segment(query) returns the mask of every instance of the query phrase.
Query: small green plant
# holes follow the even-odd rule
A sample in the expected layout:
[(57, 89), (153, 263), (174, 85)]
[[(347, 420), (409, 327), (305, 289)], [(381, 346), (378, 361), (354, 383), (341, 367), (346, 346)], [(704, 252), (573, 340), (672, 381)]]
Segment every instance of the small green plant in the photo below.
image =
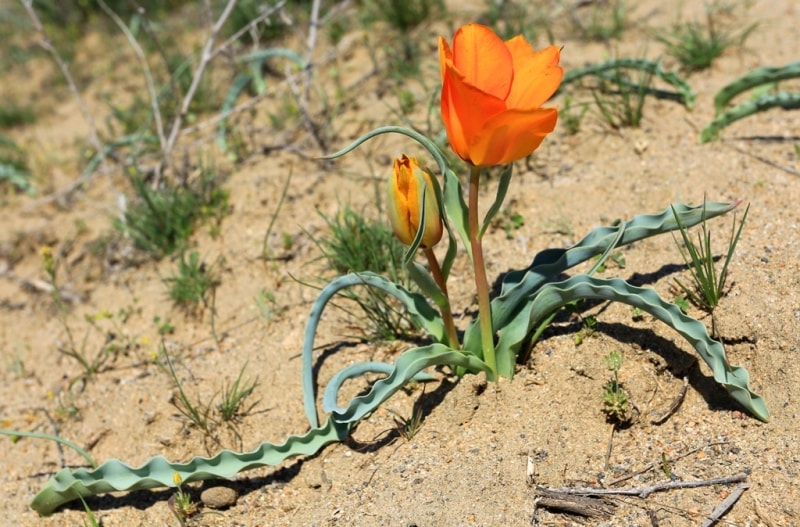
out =
[(626, 260), (624, 254), (620, 251), (613, 251), (608, 258), (604, 258), (600, 255), (594, 258), (597, 263), (595, 270), (596, 273), (604, 273), (607, 269), (607, 262), (609, 261), (616, 265), (618, 268), (623, 269), (626, 267)]
[(560, 113), (560, 124), (564, 126), (569, 135), (576, 135), (580, 130), (583, 119), (590, 107), (588, 103), (576, 103), (574, 97), (566, 95), (564, 99), (564, 106)]
[(604, 386), (603, 401), (603, 411), (606, 415), (608, 419), (616, 424), (623, 424), (630, 421), (631, 415), (628, 396), (619, 379), (619, 374), (623, 361), (623, 355), (619, 352), (613, 350), (606, 358), (607, 367), (612, 373), (612, 378), (606, 382)]
[(271, 320), (274, 316), (279, 316), (283, 309), (277, 303), (274, 293), (266, 289), (263, 289), (253, 298), (260, 315), (266, 320)]
[(598, 2), (591, 2), (585, 5), (582, 10), (570, 8), (571, 21), (573, 26), (584, 39), (603, 42), (621, 38), (624, 31), (630, 27), (629, 13), (625, 0), (609, 0)]
[(30, 104), (21, 104), (16, 101), (6, 100), (0, 104), (0, 128), (10, 128), (35, 122), (36, 118), (33, 108)]
[(203, 433), (205, 438), (210, 438), (219, 444), (218, 440), (213, 433), (214, 425), (211, 413), (213, 408), (211, 403), (205, 404), (199, 401), (193, 403), (186, 394), (174, 368), (173, 362), (166, 349), (162, 344), (160, 349), (166, 363), (176, 391), (170, 400), (171, 404), (192, 424), (199, 428)]
[(674, 299), (674, 303), (680, 310), (684, 314), (688, 313), (690, 305), (689, 301), (685, 297), (681, 295), (677, 295)]
[(189, 312), (195, 312), (202, 305), (209, 306), (209, 298), (214, 288), (218, 286), (220, 281), (218, 267), (223, 260), (219, 259), (210, 266), (201, 260), (198, 251), (191, 251), (188, 255), (182, 254), (178, 264), (177, 274), (162, 280), (168, 287), (169, 298), (177, 305)]
[(721, 14), (732, 9), (729, 5), (716, 0), (709, 3), (705, 1), (705, 20), (701, 22), (695, 21), (679, 22), (674, 25), (670, 33), (662, 34), (657, 36), (658, 40), (665, 45), (667, 54), (673, 57), (680, 65), (682, 70), (690, 73), (707, 69), (727, 50), (733, 47), (741, 47), (758, 24), (756, 22), (742, 29), (732, 28), (722, 24)]
[(424, 421), (424, 411), (422, 403), (422, 396), (424, 396), (424, 389), (423, 394), (415, 402), (412, 409), (411, 417), (407, 419), (398, 415), (393, 418), (395, 425), (395, 429), (401, 438), (408, 442), (410, 442), (416, 435), (419, 431)]
[(179, 522), (182, 527), (188, 525), (188, 520), (198, 512), (197, 504), (193, 500), (190, 494), (182, 489), (182, 479), (179, 473), (175, 472), (173, 477), (173, 481), (178, 490), (168, 499), (168, 505)]
[(154, 316), (153, 323), (157, 325), (157, 332), (159, 336), (163, 336), (168, 335), (174, 333), (175, 329), (174, 326), (170, 322), (168, 318), (163, 319), (158, 316)]
[(135, 167), (130, 167), (130, 180), (137, 198), (124, 214), (124, 219), (115, 221), (115, 227), (131, 238), (136, 246), (158, 258), (169, 255), (180, 249), (184, 248), (198, 221), (205, 220), (211, 222), (212, 236), (229, 209), (228, 193), (219, 186), (216, 171), (207, 167), (202, 167), (199, 179), (195, 185), (166, 183), (154, 190), (150, 184), (138, 171)]
[(378, 21), (385, 22), (403, 35), (426, 21), (440, 17), (445, 11), (445, 4), (443, 0), (376, 0), (365, 5), (362, 21), (368, 25)]
[(243, 378), (246, 367), (246, 363), (240, 371), (235, 381), (223, 387), (221, 394), (221, 400), (217, 407), (220, 419), (225, 423), (233, 423), (240, 417), (247, 414), (257, 405), (259, 401), (252, 403), (245, 408), (244, 403), (253, 393), (260, 383), (257, 378), (251, 381)]
[(25, 152), (12, 140), (4, 135), (0, 135), (0, 185), (7, 183), (11, 185), (18, 190), (29, 194), (34, 194), (35, 190), (31, 182), (33, 177), (28, 168)]
[(591, 315), (582, 319), (582, 326), (581, 330), (577, 332), (573, 340), (575, 345), (578, 346), (582, 344), (585, 339), (589, 337), (592, 337), (596, 334), (597, 318)]
[(514, 238), (514, 231), (518, 230), (524, 225), (525, 221), (524, 217), (519, 212), (514, 212), (509, 208), (505, 208), (495, 219), (493, 223), (496, 228), (502, 229), (505, 233), (506, 239), (510, 240)]
[(638, 76), (634, 81), (625, 68), (617, 68), (611, 72), (610, 80), (602, 76), (598, 78), (598, 87), (591, 92), (602, 119), (612, 128), (617, 129), (627, 127), (638, 128), (642, 122), (643, 110), (647, 96), (650, 92), (654, 74), (648, 69), (638, 70)]
[(672, 469), (670, 461), (667, 457), (665, 453), (661, 452), (661, 460), (660, 467), (665, 476), (669, 480), (671, 480), (673, 475), (672, 473)]
[(222, 444), (218, 431), (223, 425), (234, 434), (237, 440), (241, 443), (241, 437), (236, 427), (240, 419), (250, 413), (260, 401), (255, 402), (245, 405), (246, 401), (251, 397), (260, 383), (258, 379), (252, 380), (245, 378), (246, 365), (242, 367), (236, 379), (228, 384), (224, 384), (219, 393), (219, 402), (215, 403), (216, 395), (212, 396), (208, 402), (203, 402), (199, 399), (193, 402), (186, 393), (175, 371), (173, 363), (163, 344), (160, 348), (160, 353), (163, 357), (175, 389), (170, 402), (189, 423), (197, 427), (203, 435), (204, 440), (209, 439), (216, 445)]
[[(688, 285), (675, 277), (675, 283), (691, 302), (702, 309), (712, 314), (712, 327), (714, 323), (713, 312), (726, 292), (726, 283), (728, 276), (728, 268), (742, 232), (749, 210), (749, 204), (745, 209), (737, 228), (735, 215), (733, 221), (727, 249), (723, 261), (722, 268), (717, 272), (714, 255), (711, 244), (711, 232), (705, 220), (701, 223), (700, 231), (697, 236), (697, 244), (693, 241), (685, 227), (678, 221), (682, 244), (675, 240), (685, 264), (689, 270), (692, 278), (692, 284)], [(716, 334), (715, 326), (711, 334)]]
[[(331, 268), (340, 274), (371, 272), (386, 274), (399, 283), (410, 287), (411, 282), (402, 266), (403, 255), (405, 251), (405, 246), (395, 238), (391, 230), (381, 223), (367, 219), (347, 204), (333, 217), (322, 215), (328, 226), (330, 232), (317, 242)], [(415, 326), (405, 310), (384, 293), (368, 287), (365, 291), (347, 291), (342, 296), (356, 303), (366, 318), (365, 325), (368, 333), (381, 339), (392, 339), (408, 335), (414, 331)]]
[[(58, 263), (51, 248), (46, 246), (41, 249), (43, 265), (51, 290), (51, 296), (58, 312), (59, 320), (66, 334), (66, 343), (60, 345), (58, 349), (61, 354), (77, 361), (83, 369), (82, 374), (71, 382), (91, 377), (102, 371), (109, 361), (113, 361), (118, 355), (125, 353), (137, 346), (135, 339), (127, 336), (122, 326), (132, 311), (128, 309), (122, 309), (115, 314), (105, 309), (97, 313), (83, 316), (87, 326), (82, 339), (78, 341), (68, 321), (69, 309), (66, 298), (57, 280), (57, 271)], [(93, 354), (89, 352), (89, 340), (92, 332), (102, 336), (102, 343)]]

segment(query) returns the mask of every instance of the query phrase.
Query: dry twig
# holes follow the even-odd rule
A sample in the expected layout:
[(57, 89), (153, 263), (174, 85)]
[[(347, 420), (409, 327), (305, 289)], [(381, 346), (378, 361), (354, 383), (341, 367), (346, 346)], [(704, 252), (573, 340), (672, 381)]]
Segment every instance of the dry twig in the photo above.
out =
[(710, 527), (720, 519), (735, 504), (744, 492), (751, 486), (747, 483), (740, 483), (732, 493), (716, 506), (706, 520), (703, 522), (702, 527)]
[(610, 489), (605, 489), (586, 487), (567, 487), (555, 489), (540, 487), (535, 488), (538, 491), (544, 491), (568, 495), (591, 496), (628, 495), (646, 498), (653, 493), (668, 490), (694, 488), (706, 486), (731, 484), (743, 482), (747, 479), (748, 475), (744, 473), (738, 475), (703, 480), (687, 481), (669, 481), (649, 486), (641, 487)]

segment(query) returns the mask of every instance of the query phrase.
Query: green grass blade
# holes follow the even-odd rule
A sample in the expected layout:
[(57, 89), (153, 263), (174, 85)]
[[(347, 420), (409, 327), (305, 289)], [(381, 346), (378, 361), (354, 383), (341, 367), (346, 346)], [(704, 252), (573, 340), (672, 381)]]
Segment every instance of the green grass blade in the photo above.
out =
[(479, 237), (482, 237), (489, 226), (492, 220), (499, 211), (501, 207), (507, 192), (510, 183), (513, 170), (513, 164), (508, 164), (500, 175), (498, 187), (496, 194), (495, 200), (487, 211), (480, 229)]
[(800, 78), (800, 62), (794, 62), (782, 67), (764, 67), (756, 69), (739, 78), (722, 88), (714, 98), (715, 113), (719, 114), (727, 107), (732, 99), (743, 92), (761, 85), (774, 83), (795, 78)]
[(721, 130), (736, 121), (757, 113), (773, 108), (781, 108), (785, 110), (800, 109), (800, 93), (781, 91), (781, 92), (763, 95), (755, 99), (744, 102), (731, 108), (715, 117), (702, 131), (699, 138), (700, 143), (705, 143), (718, 137)]

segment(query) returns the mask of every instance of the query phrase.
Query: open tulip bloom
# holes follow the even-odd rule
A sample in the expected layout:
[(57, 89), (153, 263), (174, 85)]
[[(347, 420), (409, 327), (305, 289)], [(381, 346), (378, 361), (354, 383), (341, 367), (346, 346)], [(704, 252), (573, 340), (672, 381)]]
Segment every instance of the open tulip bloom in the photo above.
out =
[[(441, 112), (452, 150), (469, 165), (466, 191), (436, 143), (415, 131), (398, 127), (385, 127), (373, 130), (330, 158), (342, 156), (379, 134), (398, 133), (411, 138), (429, 152), (439, 174), (438, 178), (423, 170), (417, 160), (403, 155), (396, 161), (389, 185), (389, 213), (396, 236), (409, 246), (404, 261), (420, 292), (412, 292), (378, 274), (366, 272), (337, 277), (322, 290), (310, 312), (302, 354), (304, 407), (311, 429), (302, 435), (289, 437), (283, 444), (262, 443), (254, 452), (238, 453), (225, 450), (212, 458), (197, 457), (186, 463), (171, 463), (160, 456), (135, 469), (113, 459), (94, 469), (61, 470), (35, 498), (31, 506), (42, 514), (49, 514), (62, 503), (90, 494), (166, 486), (206, 479), (231, 476), (245, 469), (277, 464), (291, 456), (313, 454), (331, 442), (345, 439), (356, 422), (368, 415), (411, 380), (436, 380), (424, 370), (434, 366), (448, 366), (453, 375), (484, 373), (489, 380), (513, 377), (518, 360), (528, 358), (534, 343), (555, 312), (567, 304), (587, 298), (628, 303), (668, 325), (689, 342), (712, 370), (714, 379), (746, 410), (764, 422), (770, 418), (764, 401), (750, 390), (747, 370), (728, 364), (722, 344), (712, 339), (702, 323), (684, 314), (677, 306), (661, 299), (654, 289), (636, 287), (619, 278), (601, 279), (592, 274), (615, 249), (642, 239), (693, 225), (733, 210), (739, 203), (708, 203), (693, 207), (677, 203), (656, 214), (643, 214), (593, 231), (570, 248), (547, 249), (536, 254), (528, 267), (504, 275), (498, 295), (491, 299), (483, 263), (482, 236), (501, 205), (511, 182), (512, 162), (532, 153), (556, 124), (557, 109), (542, 107), (558, 87), (562, 75), (557, 47), (536, 51), (520, 36), (504, 42), (486, 27), (472, 24), (458, 29), (451, 45), (442, 38), (439, 48), (442, 82)], [(350, 365), (331, 377), (320, 402), (326, 420), (319, 420), (313, 365), (314, 340), (319, 321), (330, 299), (350, 286), (381, 289), (402, 303), (418, 326), (428, 335), (428, 344), (404, 351), (393, 364), (372, 362)], [(460, 241), (473, 267), (479, 314), (461, 333), (454, 326), (446, 284)], [(478, 184), (482, 167), (504, 165), (496, 196), (481, 219), (478, 207)], [(341, 408), (336, 397), (344, 381), (367, 373), (382, 373), (386, 376)], [(593, 258), (599, 259), (591, 271), (561, 279), (568, 269)], [(445, 234), (447, 248), (440, 263), (432, 249)], [(427, 268), (415, 260), (420, 248), (427, 259)]]

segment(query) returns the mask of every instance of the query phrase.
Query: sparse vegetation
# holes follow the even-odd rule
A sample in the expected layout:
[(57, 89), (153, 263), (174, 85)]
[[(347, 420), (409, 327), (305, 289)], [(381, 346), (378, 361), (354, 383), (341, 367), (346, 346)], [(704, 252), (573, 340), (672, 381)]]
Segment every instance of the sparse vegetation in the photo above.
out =
[(713, 313), (722, 298), (726, 293), (726, 287), (728, 276), (728, 268), (741, 235), (749, 210), (749, 204), (745, 209), (737, 228), (735, 216), (721, 268), (718, 272), (711, 242), (711, 232), (705, 220), (701, 223), (700, 231), (697, 236), (697, 244), (693, 241), (686, 228), (679, 222), (682, 244), (675, 240), (684, 261), (691, 275), (691, 284), (687, 284), (675, 277), (675, 282), (679, 288), (692, 303), (712, 314), (712, 334), (716, 335), (715, 321)]
[(734, 4), (723, 0), (705, 0), (705, 21), (677, 21), (670, 32), (660, 34), (657, 38), (666, 46), (667, 54), (674, 58), (680, 65), (683, 70), (690, 73), (710, 68), (713, 62), (729, 49), (742, 47), (752, 32), (758, 26), (756, 22), (741, 29), (723, 21), (726, 14), (730, 14), (734, 9)]
[[(655, 60), (624, 58), (585, 64), (643, 44), (627, 38), (633, 4), (622, 0), (537, 2), (490, 0), (469, 13), (498, 32), (491, 61), (481, 61), (489, 46), (465, 44), (458, 52), (474, 53), (480, 80), (509, 93), (506, 109), (495, 115), (480, 85), (448, 98), (441, 81), (464, 82), (453, 70), (440, 73), (432, 31), (446, 38), (464, 12), (446, 13), (443, 0), (345, 2), (250, 0), (135, 2), (71, 0), (63, 5), (19, 0), (43, 14), (44, 30), (27, 25), (0, 60), (0, 72), (12, 71), (0, 94), (24, 72), (31, 77), (20, 85), (31, 105), (0, 115), (22, 163), (23, 179), (5, 178), (0, 154), (0, 193), (11, 242), (0, 240), (0, 309), (9, 326), (7, 349), (0, 349), (9, 399), (0, 403), (0, 428), (20, 423), (56, 445), (18, 453), (26, 458), (6, 484), (17, 495), (16, 482), (54, 473), (31, 507), (45, 516), (70, 500), (116, 490), (168, 487), (161, 495), (181, 526), (196, 525), (209, 503), (196, 481), (282, 464), (251, 482), (269, 493), (253, 493), (249, 482), (236, 483), (247, 496), (225, 513), (229, 523), (276, 523), (353, 522), (342, 470), (354, 470), (380, 503), (391, 492), (426, 497), (439, 480), (441, 463), (411, 468), (409, 452), (443, 442), (443, 462), (514, 463), (509, 446), (538, 442), (528, 454), (532, 486), (534, 460), (565, 480), (599, 480), (608, 491), (645, 466), (681, 483), (687, 477), (679, 451), (702, 437), (725, 438), (746, 412), (766, 422), (772, 403), (750, 390), (788, 375), (771, 373), (790, 331), (768, 342), (759, 336), (777, 326), (763, 316), (757, 342), (745, 334), (735, 351), (742, 362), (761, 361), (752, 376), (726, 358), (726, 342), (709, 337), (705, 320), (689, 317), (703, 286), (675, 281), (683, 313), (658, 293), (673, 279), (675, 261), (658, 262), (664, 247), (648, 238), (681, 228), (685, 265), (723, 271), (708, 282), (724, 296), (727, 267), (747, 216), (734, 221), (727, 260), (712, 255), (703, 209), (652, 201), (684, 197), (677, 171), (706, 170), (681, 174), (728, 194), (753, 191), (755, 205), (786, 205), (779, 177), (759, 168), (761, 139), (702, 147), (694, 144), (693, 87)], [(402, 192), (402, 222), (442, 220), (442, 239), (400, 243), (386, 226), (380, 177), (404, 150), (434, 168), (427, 192)], [(789, 288), (794, 278), (785, 267), (796, 247), (784, 244), (796, 216), (790, 205), (757, 225), (766, 242), (744, 244), (757, 275), (748, 285)], [(527, 67), (526, 49), (510, 43), (512, 79), (487, 74), (505, 57), (501, 42), (521, 33), (554, 64), (560, 52), (567, 90), (555, 102)], [(711, 471), (710, 456), (725, 453), (717, 467), (727, 471), (736, 452), (761, 451), (742, 442), (775, 440), (770, 426), (747, 426), (734, 439), (705, 450), (701, 472)], [(675, 414), (668, 428), (638, 416), (637, 402), (653, 416), (689, 367), (691, 413)], [(560, 445), (586, 424), (623, 435), (613, 467), (597, 463), (595, 429), (582, 444)], [(457, 521), (485, 523), (502, 493), (503, 478), (490, 478)], [(59, 427), (95, 454), (136, 455), (133, 464), (112, 459), (99, 466), (60, 451)], [(59, 84), (35, 43), (65, 50)], [(66, 522), (100, 524), (87, 505), (62, 513)], [(514, 125), (533, 105), (556, 126)], [(300, 389), (290, 376), (302, 372), (303, 417), (283, 399)], [(402, 415), (391, 409), (391, 396), (423, 392)], [(651, 523), (682, 510), (693, 498), (679, 497), (671, 507), (654, 509)], [(108, 303), (132, 291), (145, 302), (118, 310)], [(120, 523), (113, 497), (102, 500), (103, 522)], [(343, 502), (327, 512), (307, 497), (317, 492)], [(125, 509), (127, 521), (142, 523), (152, 504)], [(712, 158), (743, 169), (723, 182)], [(397, 467), (388, 475), (370, 453), (402, 438), (379, 457)], [(797, 160), (796, 137), (780, 137), (791, 165)], [(709, 203), (708, 219), (734, 210), (731, 203)], [(773, 75), (751, 98), (778, 95)], [(603, 354), (621, 343), (632, 351), (605, 356), (608, 371), (598, 369)], [(429, 518), (433, 525), (469, 500), (458, 493), (449, 512)], [(748, 149), (748, 157), (706, 152), (728, 147)], [(391, 434), (364, 446), (376, 423)], [(415, 216), (415, 199), (435, 198), (433, 206)], [(222, 151), (221, 168), (196, 162)], [(776, 385), (768, 394), (790, 400), (795, 393)], [(473, 148), (492, 162), (465, 161)], [(657, 322), (666, 322), (672, 336), (649, 330)], [(689, 524), (705, 512), (694, 499)], [(362, 521), (388, 521), (359, 508)], [(481, 132), (474, 140), (458, 137), (467, 127)], [(693, 243), (685, 230), (696, 226), (704, 233)], [(494, 421), (486, 410), (508, 403)], [(325, 445), (342, 441), (348, 444), (317, 455)], [(539, 93), (535, 104), (522, 105), (530, 91)], [(40, 245), (45, 273), (33, 261)], [(108, 420), (109, 408), (132, 407)], [(703, 86), (721, 84), (711, 71)], [(733, 510), (731, 523), (752, 513)], [(548, 428), (539, 419), (566, 418)], [(776, 486), (763, 485), (767, 504)], [(27, 413), (46, 407), (47, 419)], [(609, 523), (631, 523), (622, 513)], [(15, 195), (35, 188), (34, 199)], [(639, 204), (652, 213), (632, 215)], [(381, 120), (391, 127), (369, 132)], [(597, 210), (611, 200), (611, 214)]]
[[(323, 216), (330, 230), (317, 243), (331, 268), (340, 274), (357, 273), (368, 271), (387, 275), (410, 288), (411, 283), (402, 264), (405, 248), (393, 235), (390, 229), (383, 223), (369, 220), (346, 204), (334, 217)], [(365, 329), (369, 335), (382, 339), (391, 339), (407, 335), (414, 331), (414, 326), (405, 309), (384, 293), (366, 287), (364, 291), (344, 293), (344, 297), (354, 302), (359, 307), (358, 318), (362, 320), (366, 317)]]
[(115, 221), (114, 226), (131, 239), (136, 246), (157, 258), (170, 255), (184, 248), (197, 223), (204, 220), (209, 222), (213, 233), (218, 229), (223, 217), (228, 213), (228, 192), (220, 187), (216, 172), (210, 168), (203, 169), (197, 182), (177, 184), (164, 183), (155, 189), (137, 169), (131, 167), (130, 180), (136, 195), (136, 200), (124, 214), (124, 219)]

